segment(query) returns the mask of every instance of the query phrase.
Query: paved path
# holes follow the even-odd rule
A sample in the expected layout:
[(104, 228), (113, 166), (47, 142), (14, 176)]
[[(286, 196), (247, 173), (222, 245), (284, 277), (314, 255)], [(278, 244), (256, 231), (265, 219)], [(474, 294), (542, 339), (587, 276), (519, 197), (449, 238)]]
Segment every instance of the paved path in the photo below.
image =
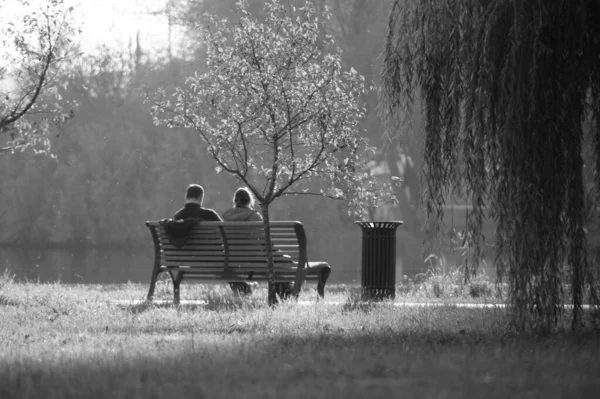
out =
[[(442, 302), (404, 302), (398, 301), (393, 303), (393, 306), (398, 307), (412, 308), (427, 307), (447, 307), (470, 308), (505, 308), (506, 304), (484, 303), (464, 303)], [(346, 302), (338, 301), (303, 301), (301, 300), (296, 303), (302, 306), (316, 306), (320, 305), (327, 306), (343, 306)], [(111, 300), (110, 303), (112, 303), (123, 306), (129, 306), (140, 305), (146, 302), (142, 300)], [(202, 306), (206, 305), (206, 301), (198, 300), (181, 300), (180, 305), (191, 305)], [(172, 300), (155, 300), (151, 302), (154, 304), (163, 306), (172, 304)], [(565, 309), (572, 309), (573, 305), (565, 305)], [(588, 305), (583, 305), (582, 308), (587, 310), (591, 307)], [(389, 302), (381, 303), (382, 304), (389, 305)], [(377, 304), (377, 302), (373, 302), (372, 304)]]

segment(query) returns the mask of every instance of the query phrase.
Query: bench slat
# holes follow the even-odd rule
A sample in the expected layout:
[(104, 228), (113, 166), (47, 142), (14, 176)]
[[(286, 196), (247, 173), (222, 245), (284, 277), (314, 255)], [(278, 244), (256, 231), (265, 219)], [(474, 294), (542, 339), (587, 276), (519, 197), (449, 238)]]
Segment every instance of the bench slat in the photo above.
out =
[[(258, 267), (258, 269), (255, 264), (253, 267), (248, 266), (244, 267), (232, 267), (226, 271), (221, 267), (214, 266), (210, 267), (197, 268), (186, 266), (160, 266), (164, 270), (176, 270), (184, 273), (207, 274), (236, 275), (240, 275), (247, 278), (249, 272), (253, 272), (257, 276), (266, 275), (267, 273), (266, 269)], [(290, 268), (275, 267), (274, 272), (278, 275), (295, 275), (298, 270), (296, 267)], [(306, 273), (306, 276), (318, 275), (316, 273)]]
[[(197, 247), (190, 247), (189, 249), (172, 247), (174, 248), (166, 248), (160, 253), (167, 255), (224, 255), (225, 251), (221, 248), (216, 250), (207, 250)], [(235, 255), (242, 256), (246, 254), (253, 254), (266, 257), (266, 252), (264, 248), (256, 247), (258, 248), (245, 247), (231, 246), (229, 250), (230, 257)], [(289, 246), (281, 248), (286, 250), (281, 252), (283, 254), (299, 253), (298, 245), (295, 246)], [(273, 256), (277, 257), (282, 255), (279, 252), (275, 252)]]
[[(234, 243), (240, 242), (241, 243), (245, 243), (259, 245), (259, 244), (264, 246), (265, 242), (264, 238), (251, 237), (245, 236), (233, 236), (227, 235), (227, 242)], [(296, 238), (291, 236), (279, 237), (276, 236), (271, 239), (272, 242), (297, 242)]]
[[(179, 266), (194, 267), (199, 269), (204, 268), (216, 267), (224, 269), (224, 262), (221, 261), (209, 260), (196, 261), (187, 259), (161, 259), (160, 263), (164, 266), (171, 266), (175, 267)], [(236, 262), (230, 264), (229, 268), (234, 268), (247, 267), (255, 269), (266, 269), (266, 262), (263, 260), (257, 260), (254, 262), (250, 261)], [(289, 262), (275, 262), (274, 268), (280, 267), (285, 268), (294, 268), (295, 263)]]
[[(174, 256), (197, 257), (211, 256), (225, 258), (226, 255), (224, 251), (204, 251), (192, 250), (188, 251), (174, 250), (166, 250), (161, 252), (161, 256), (166, 256), (170, 257)], [(244, 249), (234, 249), (229, 251), (229, 257), (240, 257), (249, 256), (260, 257), (266, 260), (266, 255), (265, 251), (261, 251)], [(290, 255), (298, 251), (290, 251), (290, 253), (286, 252), (279, 253), (278, 251), (272, 255), (276, 259), (290, 257)]]
[(212, 255), (210, 256), (219, 255), (224, 255), (224, 251), (223, 250), (219, 251), (206, 251), (194, 249), (187, 250), (177, 249), (175, 250), (165, 250), (162, 252), (163, 256), (180, 255)]
[[(206, 280), (213, 280), (231, 282), (243, 282), (247, 281), (243, 276), (227, 275), (203, 275), (189, 274), (185, 273), (185, 279)], [(294, 276), (284, 277), (276, 276), (274, 280), (277, 282), (293, 282), (295, 278)], [(310, 281), (314, 281), (318, 280), (318, 276), (305, 276), (303, 280)], [(252, 281), (267, 281), (268, 279), (265, 274), (264, 276), (258, 276)]]
[[(267, 271), (264, 269), (260, 270), (260, 269), (248, 267), (246, 268), (232, 268), (226, 271), (221, 268), (213, 268), (209, 269), (199, 268), (195, 268), (182, 266), (174, 269), (169, 267), (170, 270), (178, 270), (185, 273), (206, 274), (237, 274), (242, 275), (247, 277), (248, 273), (251, 272), (258, 276), (263, 275), (267, 276)], [(286, 269), (282, 268), (276, 268), (274, 271), (276, 275), (296, 275), (297, 271), (297, 268), (290, 268)]]
[(192, 266), (197, 268), (208, 267), (216, 267), (224, 269), (226, 263), (221, 259), (189, 259), (169, 258), (161, 259), (161, 265), (175, 266), (179, 265), (188, 267)]
[[(192, 230), (187, 236), (187, 238), (211, 238), (220, 239), (221, 237), (221, 232), (218, 230), (204, 231)], [(164, 229), (160, 229), (158, 232), (159, 237), (162, 238), (167, 239), (169, 238), (167, 234)]]
[[(239, 228), (233, 229), (229, 228), (225, 228), (225, 233), (226, 231), (227, 236), (233, 236), (237, 235), (250, 236), (263, 237), (266, 235), (262, 229), (247, 229)], [(295, 236), (293, 229), (285, 228), (287, 229), (275, 229), (271, 231), (271, 235), (280, 236), (278, 235), (285, 236)]]
[[(218, 271), (206, 271), (186, 270), (177, 270), (186, 277), (193, 276), (197, 276), (198, 279), (207, 276), (220, 276), (221, 279), (226, 282), (233, 281), (247, 281), (248, 277), (248, 272), (243, 271), (235, 272), (226, 272), (222, 270)], [(289, 273), (276, 273), (275, 276), (276, 280), (286, 280), (290, 282), (294, 281), (296, 275), (296, 271)], [(267, 273), (261, 273), (253, 272), (252, 279), (251, 281), (263, 281), (268, 280)], [(319, 277), (313, 273), (312, 275), (305, 275), (303, 279), (311, 280)]]
[[(187, 237), (197, 237), (195, 238), (204, 237), (202, 238), (208, 237), (219, 238), (221, 237), (220, 230), (216, 228), (212, 228), (209, 230), (197, 228), (193, 228), (187, 235)], [(167, 238), (168, 236), (165, 229), (162, 226), (156, 229), (159, 236)]]
[[(261, 264), (244, 264), (232, 266), (226, 271), (224, 269), (222, 264), (218, 264), (197, 266), (183, 263), (176, 263), (169, 265), (167, 261), (163, 266), (172, 270), (174, 269), (185, 270), (193, 270), (199, 272), (231, 272), (233, 271), (247, 274), (248, 272), (253, 271), (257, 273), (266, 273), (266, 268)], [(296, 273), (298, 268), (295, 266), (276, 266), (274, 268), (275, 272)]]
[[(257, 258), (263, 259), (265, 262), (267, 258), (265, 253), (261, 253), (246, 251), (231, 251), (229, 257), (230, 260), (244, 258), (252, 259)], [(288, 256), (286, 257), (279, 255), (280, 256), (273, 255), (274, 261), (283, 261), (293, 259), (293, 257)]]
[[(180, 267), (185, 267), (189, 268), (195, 264), (192, 262), (170, 261), (161, 260), (160, 264), (163, 266), (172, 267), (176, 268), (182, 266)], [(223, 262), (200, 262), (197, 264), (198, 268), (204, 267), (209, 268), (213, 267), (214, 268), (220, 268), (222, 271), (224, 268)]]
[[(215, 245), (216, 244), (221, 244), (222, 246), (222, 240), (218, 239), (214, 239), (210, 238), (211, 239), (197, 238), (188, 238), (185, 242), (184, 246), (187, 246), (197, 244), (211, 244)], [(169, 240), (165, 238), (161, 240), (161, 243), (167, 244), (171, 244)]]
[[(184, 272), (185, 278), (196, 278), (200, 279), (207, 278), (211, 278), (219, 279), (226, 282), (233, 281), (247, 281), (247, 277), (243, 274), (216, 273), (208, 274), (201, 274), (189, 272)], [(275, 274), (275, 281), (282, 281), (293, 282), (295, 278), (295, 273), (290, 274), (286, 275)], [(267, 274), (258, 274), (254, 273), (252, 281), (267, 281), (268, 279)], [(306, 280), (317, 280), (319, 276), (315, 275), (308, 275), (303, 278)]]
[(203, 250), (214, 251), (224, 251), (224, 247), (222, 246), (210, 245), (199, 245), (191, 246), (177, 247), (171, 244), (162, 244), (164, 245), (160, 245), (160, 248), (164, 250), (200, 250), (205, 251)]

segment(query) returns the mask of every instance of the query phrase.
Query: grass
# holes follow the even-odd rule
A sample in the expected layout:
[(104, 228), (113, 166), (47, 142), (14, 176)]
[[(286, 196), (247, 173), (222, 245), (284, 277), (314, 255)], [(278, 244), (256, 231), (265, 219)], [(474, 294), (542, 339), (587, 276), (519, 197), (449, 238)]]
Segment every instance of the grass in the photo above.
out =
[(596, 397), (600, 389), (600, 337), (593, 331), (569, 332), (567, 328), (543, 338), (508, 331), (505, 311), (497, 308), (474, 309), (452, 306), (453, 301), (496, 301), (492, 293), (471, 298), (468, 285), (455, 290), (450, 282), (440, 277), (437, 291), (432, 280), (413, 281), (413, 290), (400, 286), (398, 301), (441, 301), (450, 305), (441, 307), (399, 307), (385, 301), (376, 305), (363, 303), (356, 288), (339, 285), (329, 287), (325, 301), (317, 301), (314, 287), (308, 287), (301, 295), (302, 305), (287, 301), (274, 308), (267, 307), (264, 287), (245, 299), (232, 295), (227, 286), (183, 285), (181, 299), (198, 301), (176, 307), (168, 303), (172, 298), (169, 284), (159, 283), (155, 303), (143, 303), (147, 287), (141, 284), (103, 285), (81, 285), (17, 283), (5, 275), (0, 282), (0, 398), (233, 398), (258, 397), (263, 398), (462, 397)]

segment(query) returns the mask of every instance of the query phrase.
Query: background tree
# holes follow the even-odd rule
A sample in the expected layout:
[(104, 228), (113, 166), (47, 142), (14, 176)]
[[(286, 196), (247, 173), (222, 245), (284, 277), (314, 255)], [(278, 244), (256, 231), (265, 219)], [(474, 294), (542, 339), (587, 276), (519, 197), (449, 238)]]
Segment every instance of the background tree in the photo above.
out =
[[(367, 92), (363, 78), (354, 70), (344, 71), (341, 66), (340, 52), (328, 53), (334, 41), (330, 36), (320, 37), (319, 32), (329, 13), (318, 15), (310, 2), (296, 10), (274, 0), (266, 4), (264, 24), (251, 18), (246, 1), (237, 2), (238, 21), (221, 20), (209, 15), (203, 35), (207, 50), (207, 74), (189, 76), (171, 97), (161, 90), (153, 100), (156, 124), (195, 129), (206, 144), (209, 154), (217, 164), (217, 169), (233, 175), (253, 192), (261, 206), (267, 243), (270, 248), (269, 207), (275, 199), (288, 195), (319, 195), (348, 202), (356, 214), (364, 214), (368, 205), (378, 204), (389, 192), (389, 185), (379, 184), (368, 172), (371, 148), (359, 133), (358, 124), (366, 112), (359, 99)], [(273, 260), (270, 251), (268, 256), (269, 302), (275, 302)], [(321, 182), (321, 188), (315, 192), (308, 184), (311, 180)]]
[(425, 143), (423, 173), (427, 214), (437, 221), (441, 219), (446, 198), (452, 194), (466, 195), (473, 207), (468, 219), (477, 257), (483, 242), (482, 223), (489, 215), (496, 223), (497, 256), (496, 266), (499, 277), (508, 277), (510, 309), (514, 326), (520, 329), (530, 326), (550, 330), (563, 313), (564, 283), (568, 283), (574, 307), (572, 321), (574, 328), (581, 322), (582, 303), (587, 299), (597, 306), (598, 300), (595, 274), (598, 268), (587, 261), (584, 222), (584, 196), (582, 146), (582, 121), (589, 115), (594, 118), (596, 189), (600, 179), (600, 8), (597, 1), (543, 0), (512, 1), (396, 0), (389, 19), (389, 28), (384, 55), (383, 97), (389, 119), (409, 115), (413, 101), (418, 93), (423, 102)]
[(59, 125), (72, 115), (72, 111), (66, 111), (57, 95), (57, 85), (60, 80), (59, 75), (65, 72), (66, 65), (74, 50), (71, 41), (75, 32), (69, 22), (69, 15), (73, 8), (65, 6), (62, 0), (45, 1), (39, 9), (22, 0), (12, 0), (3, 3), (0, 7), (0, 132), (2, 142), (0, 152), (12, 152), (29, 148), (44, 152), (48, 151), (50, 143), (47, 135), (55, 126)]
[[(196, 156), (197, 145), (202, 145), (199, 138), (185, 136), (183, 131), (166, 135), (149, 118), (149, 108), (135, 89), (139, 87), (172, 87), (178, 82), (173, 70), (198, 70), (204, 66), (204, 60), (183, 61), (175, 56), (171, 63), (159, 53), (148, 53), (142, 37), (128, 46), (103, 46), (87, 49), (69, 62), (68, 74), (57, 75), (56, 94), (62, 103), (77, 103), (77, 116), (53, 130), (61, 135), (47, 134), (54, 157), (37, 157), (32, 151), (18, 152), (9, 157), (0, 157), (0, 222), (13, 227), (0, 231), (0, 243), (7, 248), (15, 246), (57, 247), (61, 249), (86, 250), (101, 247), (112, 253), (112, 249), (135, 246), (142, 254), (149, 245), (148, 232), (142, 222), (170, 216), (181, 206), (181, 194), (190, 181), (201, 181), (212, 189), (206, 204), (222, 212), (236, 186), (234, 181), (217, 174), (210, 159)], [(124, 214), (114, 209), (129, 209)]]

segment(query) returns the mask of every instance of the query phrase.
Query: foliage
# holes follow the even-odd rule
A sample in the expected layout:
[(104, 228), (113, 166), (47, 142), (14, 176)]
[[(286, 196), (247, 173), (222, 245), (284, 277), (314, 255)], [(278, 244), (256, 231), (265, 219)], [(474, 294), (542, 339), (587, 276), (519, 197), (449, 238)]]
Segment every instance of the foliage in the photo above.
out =
[(369, 147), (356, 128), (365, 111), (358, 101), (366, 91), (362, 77), (352, 69), (348, 72), (341, 69), (339, 53), (322, 55), (321, 47), (326, 49), (334, 44), (330, 37), (320, 42), (318, 34), (321, 23), (310, 5), (299, 9), (296, 19), (288, 15), (284, 6), (274, 1), (267, 4), (269, 15), (264, 24), (252, 21), (242, 1), (238, 5), (241, 16), (238, 24), (210, 17), (204, 34), (210, 71), (206, 74), (187, 77), (185, 86), (178, 89), (172, 98), (162, 97), (154, 105), (156, 123), (195, 129), (209, 146), (208, 151), (217, 164), (217, 169), (233, 174), (251, 189), (261, 204), (267, 204), (284, 195), (315, 194), (299, 189), (292, 191), (291, 187), (305, 180), (321, 180), (324, 188), (317, 194), (336, 199), (348, 199), (360, 215), (364, 212), (364, 206), (377, 201), (367, 169)]
[[(512, 325), (519, 329), (530, 327), (547, 331), (558, 323), (564, 304), (563, 279), (569, 279), (575, 309), (572, 319), (573, 329), (580, 324), (584, 300), (599, 305), (593, 265), (586, 260), (582, 147), (582, 121), (587, 117), (600, 118), (600, 9), (595, 1), (510, 1), (396, 0), (389, 19), (389, 28), (384, 55), (383, 94), (387, 116), (392, 120), (408, 116), (417, 93), (423, 101), (425, 142), (423, 174), (423, 193), (428, 215), (438, 231), (446, 199), (451, 195), (466, 196), (472, 206), (467, 222), (474, 245), (473, 257), (479, 258), (483, 244), (482, 223), (490, 216), (496, 224), (497, 259), (496, 266), (499, 278), (508, 278)], [(600, 170), (600, 131), (596, 126), (595, 137), (596, 172)]]
[(68, 18), (74, 7), (67, 7), (62, 0), (45, 1), (39, 9), (22, 0), (12, 0), (0, 6), (0, 86), (0, 133), (2, 141), (0, 152), (15, 152), (31, 148), (36, 152), (49, 153), (50, 145), (49, 134), (73, 115), (73, 109), (67, 109), (71, 104), (64, 104), (61, 100), (57, 87), (61, 81), (60, 76), (66, 73), (75, 51), (72, 42), (75, 32)]
[[(317, 195), (347, 201), (355, 214), (364, 215), (367, 208), (393, 198), (389, 183), (379, 183), (369, 172), (370, 153), (374, 151), (360, 134), (358, 123), (366, 112), (360, 101), (367, 91), (363, 78), (353, 69), (343, 71), (339, 52), (328, 52), (333, 45), (332, 36), (319, 36), (320, 28), (330, 16), (326, 11), (320, 18), (310, 2), (298, 9), (288, 9), (277, 1), (266, 3), (264, 24), (252, 19), (244, 0), (237, 3), (239, 21), (231, 22), (208, 15), (203, 35), (207, 50), (208, 73), (191, 75), (170, 97), (165, 91), (158, 91), (152, 101), (156, 124), (194, 129), (207, 145), (209, 155), (217, 163), (217, 171), (224, 171), (232, 175), (250, 189), (261, 205), (266, 233), (269, 241), (269, 205), (277, 198), (289, 195)], [(305, 182), (321, 182), (321, 187), (317, 193)], [(274, 278), (270, 259), (270, 279)]]

